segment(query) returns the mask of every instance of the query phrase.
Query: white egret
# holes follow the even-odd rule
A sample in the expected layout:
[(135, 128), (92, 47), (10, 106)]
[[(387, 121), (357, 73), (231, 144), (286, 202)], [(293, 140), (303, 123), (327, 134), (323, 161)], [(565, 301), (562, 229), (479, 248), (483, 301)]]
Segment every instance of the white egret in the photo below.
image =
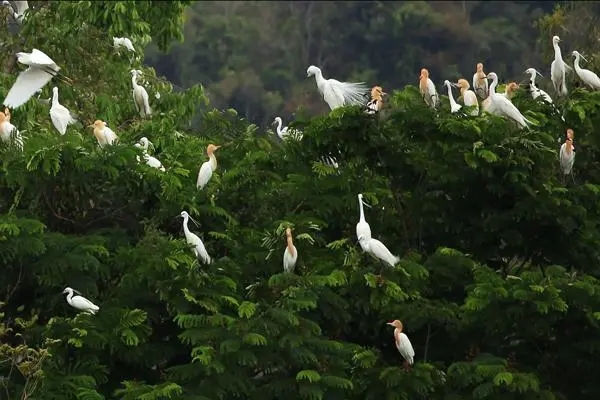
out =
[[(77, 309), (86, 313), (94, 315), (98, 310), (99, 312), (99, 307), (89, 300), (82, 296), (80, 292), (69, 287), (68, 287), (63, 290), (62, 294), (68, 294), (66, 299), (68, 304)], [(73, 293), (79, 294), (73, 297)]]
[(507, 84), (505, 88), (505, 92), (500, 94), (501, 95), (502, 95), (508, 99), (511, 100), (514, 95), (515, 91), (521, 86), (515, 82), (511, 82)]
[(395, 327), (394, 332), (394, 338), (396, 347), (401, 355), (405, 360), (404, 365), (405, 369), (414, 364), (414, 360), (415, 352), (413, 347), (407, 335), (402, 332), (403, 328), (403, 324), (399, 320), (395, 320), (386, 324)]
[(483, 70), (483, 64), (479, 62), (476, 66), (476, 72), (473, 77), (472, 83), (473, 85), (473, 89), (477, 96), (479, 96), (482, 100), (487, 98), (489, 94), (489, 88), (488, 83), (487, 76)]
[(364, 82), (359, 83), (343, 82), (333, 79), (325, 79), (323, 76), (321, 70), (317, 67), (312, 65), (307, 68), (307, 77), (315, 76), (317, 87), (324, 100), (329, 106), (331, 110), (344, 106), (351, 105), (364, 105), (366, 102), (366, 97), (368, 90)]
[(439, 97), (436, 90), (435, 85), (429, 77), (429, 71), (423, 67), (419, 79), (419, 84), (420, 92), (426, 104), (433, 108), (437, 107), (439, 103)]
[(287, 137), (291, 137), (296, 139), (297, 140), (301, 140), (303, 136), (302, 132), (293, 129), (289, 129), (287, 126), (283, 126), (281, 116), (280, 118), (279, 116), (274, 119), (273, 124), (277, 124), (277, 126), (276, 130), (279, 137), (283, 140)]
[(444, 80), (443, 86), (446, 86), (448, 91), (448, 95), (450, 102), (451, 109), (451, 113), (455, 113), (459, 111), (462, 107), (461, 105), (456, 102), (453, 96), (451, 88), (451, 84), (448, 80)]
[(571, 172), (574, 164), (575, 154), (573, 142), (574, 137), (574, 133), (572, 129), (567, 129), (567, 136), (565, 142), (561, 145), (559, 155), (561, 170), (564, 175), (569, 175)]
[(482, 103), (484, 110), (490, 113), (508, 118), (513, 120), (521, 127), (528, 127), (529, 122), (513, 104), (509, 99), (502, 95), (494, 92), (497, 86), (498, 80), (497, 73), (492, 72), (487, 75), (487, 78), (493, 80), (489, 87), (489, 97)]
[(359, 243), (364, 252), (368, 252), (368, 248), (364, 246), (371, 238), (371, 229), (365, 218), (363, 205), (367, 205), (363, 199), (363, 195), (359, 193), (358, 195), (359, 209), (359, 221), (356, 225), (356, 232), (357, 238), (364, 238), (363, 242), (359, 240)]
[(121, 46), (125, 48), (129, 51), (131, 52), (135, 52), (135, 49), (130, 39), (125, 37), (113, 37), (113, 46), (118, 52)]
[[(166, 170), (162, 164), (158, 159), (154, 157), (149, 155), (147, 151), (149, 146), (154, 148), (153, 144), (145, 137), (142, 137), (139, 141), (135, 146), (142, 149), (144, 159), (147, 165), (153, 168), (159, 169), (160, 171), (165, 172)], [(137, 161), (140, 162), (139, 156), (136, 156)]]
[(549, 94), (543, 90), (538, 88), (535, 83), (536, 75), (543, 77), (536, 69), (532, 68), (528, 68), (525, 73), (530, 75), (530, 81), (529, 90), (531, 95), (534, 100), (541, 96), (543, 100), (553, 105), (553, 101)]
[(207, 147), (207, 153), (209, 160), (203, 163), (200, 168), (198, 175), (197, 182), (197, 189), (202, 190), (206, 185), (210, 179), (212, 175), (213, 171), (215, 171), (217, 167), (217, 160), (214, 152), (221, 147), (210, 143)]
[(371, 238), (367, 240), (364, 235), (360, 235), (358, 239), (362, 249), (369, 254), (379, 260), (393, 267), (399, 262), (400, 258), (392, 254), (382, 242), (376, 239)]
[(69, 81), (71, 80), (58, 73), (60, 69), (52, 59), (42, 52), (34, 48), (31, 53), (20, 52), (15, 54), (19, 63), (30, 66), (26, 70), (21, 72), (12, 86), (3, 102), (4, 105), (13, 108), (17, 108), (29, 100), (37, 91), (43, 87), (55, 76), (62, 76)]
[(94, 128), (93, 133), (97, 140), (100, 147), (104, 147), (106, 145), (113, 145), (115, 141), (119, 141), (117, 136), (112, 129), (107, 126), (106, 122), (100, 120), (96, 120), (93, 124), (88, 126)]
[(465, 79), (460, 78), (455, 85), (456, 87), (460, 88), (461, 97), (462, 97), (464, 105), (468, 107), (473, 107), (469, 113), (473, 116), (478, 115), (479, 111), (479, 106), (475, 92), (469, 89), (470, 87), (469, 82)]
[(20, 24), (22, 24), (24, 15), (29, 8), (28, 1), (13, 1), (14, 7), (9, 1), (5, 0), (1, 3), (5, 6), (9, 7), (12, 17)]
[(551, 64), (551, 79), (555, 89), (560, 96), (566, 96), (568, 92), (566, 85), (566, 74), (567, 70), (572, 70), (571, 67), (566, 64), (562, 58), (561, 50), (559, 46), (560, 38), (557, 36), (553, 36), (552, 40), (555, 56), (554, 60)]
[(192, 220), (198, 227), (198, 223), (185, 211), (181, 211), (180, 217), (183, 218), (183, 228), (186, 241), (188, 245), (192, 250), (199, 262), (203, 262), (205, 264), (211, 264), (211, 258), (208, 253), (201, 239), (195, 234), (190, 231), (188, 227), (188, 220)]
[(52, 97), (46, 99), (42, 99), (40, 98), (43, 92), (42, 89), (39, 89), (35, 92), (38, 94), (37, 97), (38, 102), (39, 102), (42, 104), (50, 105), (52, 101)]
[(54, 127), (58, 130), (61, 135), (66, 134), (67, 126), (77, 122), (68, 109), (59, 103), (58, 96), (58, 87), (53, 87), (52, 105), (49, 112)]
[(574, 65), (575, 71), (579, 77), (584, 83), (586, 85), (590, 87), (591, 89), (596, 90), (600, 89), (600, 79), (597, 74), (587, 69), (582, 69), (579, 63), (580, 57), (587, 62), (587, 60), (577, 51), (573, 51), (572, 54), (575, 58)]
[(10, 111), (7, 116), (6, 112), (9, 109), (6, 109), (5, 112), (0, 112), (0, 138), (3, 142), (7, 143), (11, 143), (15, 145), (19, 150), (23, 150), (23, 140), (18, 130), (10, 121)]
[(291, 228), (287, 227), (285, 232), (286, 236), (287, 244), (283, 257), (283, 264), (284, 272), (289, 273), (293, 273), (297, 260), (298, 254), (296, 248), (293, 243)]
[(137, 83), (137, 77), (143, 73), (139, 70), (132, 69), (130, 72), (132, 76), (131, 80), (133, 89), (132, 93), (136, 109), (141, 117), (147, 117), (151, 116), (151, 109), (149, 103), (149, 97), (147, 92), (145, 88)]
[(386, 94), (380, 86), (374, 86), (371, 90), (371, 100), (367, 103), (365, 112), (370, 115), (374, 114), (378, 112), (382, 109), (383, 105), (383, 95)]

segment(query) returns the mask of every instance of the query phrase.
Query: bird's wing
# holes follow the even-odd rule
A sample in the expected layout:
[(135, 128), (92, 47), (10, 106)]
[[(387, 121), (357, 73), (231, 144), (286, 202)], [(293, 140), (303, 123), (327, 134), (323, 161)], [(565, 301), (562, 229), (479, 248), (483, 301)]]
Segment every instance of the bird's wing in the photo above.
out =
[(71, 117), (69, 112), (64, 106), (59, 105), (57, 106), (53, 106), (50, 110), (50, 116), (53, 124), (58, 131), (63, 135), (65, 134), (68, 124), (71, 123)]
[(19, 74), (15, 82), (9, 91), (3, 103), (6, 106), (12, 108), (17, 108), (29, 100), (38, 90), (42, 88), (52, 79), (52, 75), (40, 69), (30, 67)]
[(289, 273), (293, 272), (297, 259), (297, 252), (294, 252), (294, 255), (292, 255), (287, 247), (284, 251), (283, 262), (284, 271)]
[(387, 248), (383, 243), (376, 239), (371, 239), (369, 242), (369, 248), (371, 253), (379, 259), (389, 264), (393, 267), (399, 260), (399, 258), (393, 255)]
[(15, 6), (17, 13), (22, 15), (23, 14), (24, 14), (27, 9), (29, 9), (28, 1), (15, 1), (17, 0), (13, 1), (13, 2)]
[(368, 92), (368, 88), (364, 82), (357, 83), (345, 82), (341, 82), (334, 79), (329, 79), (324, 89), (324, 96), (326, 96), (328, 91), (338, 102), (342, 102), (337, 106), (348, 105), (364, 105), (366, 102), (366, 95)]
[(572, 72), (573, 70), (574, 69), (570, 66), (563, 60), (563, 64), (565, 69), (566, 69), (567, 72)]
[(415, 354), (414, 349), (407, 335), (403, 333), (400, 333), (399, 338), (399, 349), (403, 355), (405, 354), (409, 356), (411, 358), (413, 358)]
[(98, 310), (100, 308), (99, 307), (84, 297), (82, 296), (75, 296), (72, 298), (72, 302), (75, 307), (75, 308), (82, 309)]
[(50, 67), (55, 71), (59, 71), (60, 69), (52, 59), (46, 54), (39, 50), (34, 48), (31, 53), (31, 65), (36, 65)]
[(476, 72), (473, 76), (472, 82), (472, 86), (475, 90), (478, 86), (477, 85), (477, 74)]
[(197, 183), (197, 187), (201, 189), (207, 184), (210, 179), (212, 175), (212, 168), (210, 162), (211, 161), (207, 161), (202, 164), (198, 174)]
[(469, 90), (470, 91), (465, 91), (465, 93), (463, 97), (463, 101), (466, 106), (477, 106), (478, 108), (478, 104), (476, 96), (474, 92)]
[(135, 52), (135, 49), (130, 39), (128, 38), (123, 38), (122, 40), (123, 44), (127, 49), (129, 51)]
[(151, 110), (149, 104), (149, 97), (147, 92), (145, 88), (142, 87), (140, 93), (141, 91), (141, 96), (143, 104), (144, 110), (144, 112), (148, 115), (152, 114), (151, 113)]
[(557, 64), (555, 59), (551, 64), (551, 79), (553, 83), (556, 81), (560, 80), (562, 78), (558, 75)]
[(115, 133), (109, 127), (105, 127), (104, 130), (104, 135), (108, 144), (113, 144), (114, 141), (118, 139)]

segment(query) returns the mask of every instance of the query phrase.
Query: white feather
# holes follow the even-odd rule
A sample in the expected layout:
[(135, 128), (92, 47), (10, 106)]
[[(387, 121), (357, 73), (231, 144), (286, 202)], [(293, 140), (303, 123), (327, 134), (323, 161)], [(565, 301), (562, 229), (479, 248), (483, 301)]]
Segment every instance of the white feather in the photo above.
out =
[(4, 142), (8, 144), (14, 144), (19, 150), (23, 151), (23, 140), (18, 130), (14, 125), (7, 121), (4, 121), (0, 126), (0, 139)]
[(489, 96), (483, 103), (484, 110), (490, 113), (508, 118), (513, 120), (521, 127), (528, 127), (529, 122), (514, 105), (510, 100), (501, 94), (495, 93), (495, 89), (498, 82), (498, 76), (492, 72), (487, 75), (493, 80), (489, 87)]
[(285, 248), (283, 258), (283, 267), (285, 272), (288, 273), (292, 273), (294, 270), (298, 255), (297, 251), (294, 245), (292, 244), (293, 251), (293, 255), (290, 251), (288, 247)]
[(135, 52), (135, 49), (130, 39), (125, 37), (113, 37), (113, 47), (118, 50), (121, 46), (125, 48), (129, 51), (131, 52)]
[(307, 68), (307, 77), (315, 76), (316, 83), (319, 91), (330, 108), (332, 110), (339, 107), (350, 105), (364, 105), (367, 101), (366, 96), (369, 90), (363, 82), (359, 83), (341, 82), (334, 79), (325, 79), (323, 76), (321, 70), (317, 67), (312, 65)]
[(59, 103), (58, 96), (58, 88), (54, 86), (53, 90), (52, 105), (49, 112), (52, 122), (55, 127), (59, 132), (63, 136), (66, 132), (67, 126), (75, 123), (77, 119), (73, 118), (73, 117), (68, 109)]
[(196, 235), (189, 230), (188, 225), (189, 215), (186, 211), (182, 211), (181, 216), (184, 220), (183, 221), (183, 227), (186, 240), (187, 243), (192, 250), (197, 259), (205, 264), (211, 264), (211, 258), (208, 253), (201, 239)]
[(91, 314), (96, 314), (97, 311), (99, 311), (99, 307), (89, 300), (82, 296), (78, 295), (73, 296), (73, 289), (69, 287), (64, 289), (63, 294), (67, 293), (67, 303), (73, 307), (81, 311)]
[(568, 154), (566, 148), (568, 143), (562, 143), (560, 150), (559, 157), (561, 169), (564, 175), (567, 175), (571, 173), (574, 163), (575, 155), (574, 146), (570, 154)]
[(376, 239), (371, 238), (367, 240), (363, 236), (359, 237), (359, 242), (364, 251), (368, 253), (374, 257), (393, 267), (400, 261), (399, 257), (393, 255), (387, 248), (383, 243)]
[(449, 81), (445, 80), (442, 86), (446, 86), (448, 91), (448, 96), (450, 101), (451, 109), (451, 113), (455, 113), (459, 111), (462, 107), (462, 106), (455, 101), (451, 88), (451, 85)]
[(138, 70), (131, 70), (132, 78), (132, 86), (133, 88), (132, 93), (134, 101), (134, 104), (141, 117), (151, 116), (151, 109), (149, 103), (149, 97), (147, 92), (145, 88), (137, 83), (137, 78), (140, 73)]
[(600, 79), (597, 74), (587, 69), (581, 68), (579, 64), (579, 60), (581, 56), (579, 52), (573, 51), (572, 53), (575, 58), (574, 66), (577, 74), (582, 81), (593, 90), (597, 90), (600, 89)]
[(397, 349), (402, 356), (410, 365), (414, 365), (414, 358), (415, 354), (414, 349), (408, 337), (405, 333), (401, 332), (397, 334), (395, 329), (394, 335), (396, 336), (396, 345)]

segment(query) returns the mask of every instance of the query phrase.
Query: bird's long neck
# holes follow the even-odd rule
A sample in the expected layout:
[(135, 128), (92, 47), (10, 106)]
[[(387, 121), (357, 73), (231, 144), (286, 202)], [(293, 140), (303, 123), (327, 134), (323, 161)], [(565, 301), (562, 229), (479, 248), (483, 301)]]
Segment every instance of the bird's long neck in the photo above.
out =
[(553, 46), (555, 53), (555, 60), (563, 62), (562, 61), (562, 55), (560, 47), (559, 47), (558, 43), (554, 43)]
[(56, 90), (57, 91), (53, 91), (52, 104), (53, 105), (58, 104), (58, 91)]
[(495, 76), (492, 80), (492, 82), (489, 87), (489, 92), (490, 94), (494, 94), (496, 93), (495, 90), (498, 83), (498, 78), (496, 77)]
[(140, 85), (137, 84), (137, 76), (138, 75), (134, 74), (132, 76), (131, 83), (132, 81), (132, 85), (134, 88)]
[(451, 103), (452, 104), (456, 103), (455, 102), (451, 89), (452, 88), (448, 85), (447, 84), (448, 96)]
[(571, 154), (573, 150), (573, 144), (571, 140), (566, 140), (566, 147), (565, 149), (567, 154)]
[(576, 55), (575, 57), (574, 66), (576, 70), (580, 70), (581, 68), (580, 69), (580, 65), (579, 63), (580, 59), (579, 55)]
[(217, 167), (217, 161), (216, 157), (213, 152), (211, 152), (207, 155), (209, 155), (209, 160), (211, 163), (211, 167), (213, 171), (215, 171)]
[(420, 82), (419, 84), (420, 88), (422, 91), (426, 91), (427, 87), (427, 77), (424, 76), (420, 78)]
[(187, 216), (185, 216), (183, 222), (183, 226), (184, 234), (186, 234), (186, 235), (191, 233), (188, 227), (188, 223), (189, 217)]
[(74, 294), (73, 291), (70, 291), (67, 295), (67, 302), (71, 302), (73, 295)]
[(535, 72), (531, 74), (530, 79), (530, 85), (534, 87), (535, 87), (536, 74)]
[(321, 89), (325, 83), (325, 78), (324, 78), (320, 69), (317, 69), (316, 73), (315, 71), (315, 77), (316, 83), (319, 89)]
[(362, 200), (359, 199), (359, 210), (360, 214), (359, 221), (362, 222), (366, 222)]
[(282, 121), (280, 118), (277, 122), (278, 126), (277, 124), (277, 132), (279, 136), (281, 136), (282, 130)]
[(287, 237), (287, 247), (289, 251), (292, 256), (295, 254), (295, 248), (293, 243), (293, 239), (291, 234), (288, 234)]

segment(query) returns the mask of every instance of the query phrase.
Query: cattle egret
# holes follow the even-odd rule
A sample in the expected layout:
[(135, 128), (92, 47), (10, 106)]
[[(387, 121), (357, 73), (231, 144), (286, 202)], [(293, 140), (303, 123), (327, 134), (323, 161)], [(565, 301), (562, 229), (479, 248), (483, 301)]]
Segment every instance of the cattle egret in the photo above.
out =
[(588, 86), (592, 89), (596, 90), (600, 89), (600, 79), (597, 74), (587, 69), (582, 69), (579, 64), (580, 57), (587, 62), (587, 60), (577, 51), (573, 51), (572, 54), (575, 58), (574, 65), (575, 71), (581, 80)]
[(432, 81), (429, 77), (429, 71), (423, 67), (419, 79), (419, 84), (420, 92), (426, 104), (433, 108), (437, 107), (439, 103), (439, 97), (436, 90), (435, 86)]
[(132, 69), (130, 72), (132, 76), (131, 80), (133, 89), (132, 93), (136, 109), (141, 117), (147, 117), (151, 116), (151, 109), (149, 103), (149, 97), (147, 92), (145, 88), (137, 83), (137, 77), (142, 74), (140, 70)]
[(366, 97), (368, 90), (364, 82), (359, 83), (341, 82), (334, 79), (325, 79), (323, 76), (321, 70), (317, 67), (312, 65), (307, 68), (307, 77), (315, 76), (317, 87), (324, 100), (329, 106), (331, 110), (348, 105), (364, 105), (366, 101)]
[(208, 253), (201, 239), (195, 234), (190, 231), (188, 227), (188, 220), (192, 219), (192, 222), (198, 226), (197, 222), (193, 219), (191, 217), (186, 211), (182, 211), (179, 217), (183, 218), (183, 228), (187, 244), (192, 250), (199, 262), (203, 262), (205, 264), (211, 264), (211, 258)]
[(566, 85), (566, 74), (567, 70), (571, 70), (571, 67), (566, 64), (562, 58), (561, 50), (558, 44), (560, 42), (560, 38), (557, 36), (553, 36), (552, 40), (555, 56), (554, 60), (551, 64), (551, 79), (555, 89), (560, 96), (566, 96), (568, 92)]
[[(61, 75), (58, 72), (60, 69), (52, 59), (42, 52), (34, 48), (31, 53), (20, 52), (16, 54), (19, 63), (30, 66), (26, 70), (20, 73), (3, 102), (4, 105), (13, 108), (17, 108), (29, 100), (37, 91), (43, 87), (55, 76)], [(69, 78), (63, 77), (66, 79), (70, 80)]]
[(12, 16), (17, 23), (22, 24), (24, 15), (29, 8), (28, 1), (13, 1), (14, 7), (9, 1), (5, 0), (1, 3), (5, 6), (9, 7)]
[(482, 100), (487, 98), (489, 94), (489, 90), (487, 76), (483, 70), (483, 64), (479, 62), (476, 66), (476, 72), (473, 77), (472, 84), (473, 82), (473, 89), (477, 96), (479, 96)]
[(93, 133), (97, 140), (100, 147), (104, 147), (106, 145), (112, 145), (116, 141), (118, 141), (118, 137), (110, 128), (106, 126), (106, 122), (100, 120), (95, 120), (94, 124), (87, 126), (94, 128)]
[(123, 47), (127, 49), (127, 50), (131, 52), (135, 52), (135, 49), (130, 39), (125, 37), (113, 37), (113, 46), (118, 52), (121, 47)]
[(367, 103), (365, 112), (370, 115), (374, 114), (378, 112), (382, 109), (383, 105), (383, 97), (386, 93), (385, 94), (380, 86), (374, 86), (371, 90), (371, 100)]
[(3, 142), (7, 143), (11, 143), (15, 145), (19, 150), (23, 150), (23, 140), (18, 130), (14, 125), (10, 123), (10, 112), (8, 112), (8, 115), (0, 111), (0, 138)]
[(292, 273), (294, 270), (298, 256), (296, 248), (293, 243), (291, 228), (288, 227), (285, 232), (286, 236), (287, 244), (283, 257), (283, 264), (284, 272), (288, 273)]
[(77, 122), (68, 109), (59, 103), (58, 96), (58, 87), (53, 87), (52, 105), (49, 112), (54, 127), (58, 130), (61, 135), (65, 135), (68, 126)]
[[(67, 286), (62, 293), (67, 295), (66, 299), (68, 304), (77, 309), (86, 313), (94, 315), (98, 310), (99, 312), (99, 307), (81, 295), (81, 293)], [(79, 294), (73, 297), (73, 293)]]
[(5, 108), (4, 113), (7, 121), (10, 122), (11, 118), (11, 114), (9, 108)]
[[(135, 146), (142, 149), (144, 159), (147, 165), (153, 168), (159, 169), (160, 171), (165, 172), (165, 169), (161, 162), (155, 157), (151, 156), (147, 153), (149, 146), (154, 148), (153, 144), (145, 137), (142, 137), (139, 141)], [(136, 157), (137, 161), (140, 161), (139, 157)]]
[(572, 129), (567, 129), (567, 136), (565, 142), (561, 145), (559, 154), (560, 158), (560, 162), (561, 170), (564, 175), (569, 175), (571, 172), (574, 164), (575, 154), (573, 143), (574, 133)]
[(455, 86), (460, 88), (461, 97), (462, 97), (464, 105), (468, 107), (473, 107), (469, 113), (473, 116), (478, 115), (479, 111), (479, 106), (475, 92), (469, 90), (470, 86), (466, 79), (459, 79)]
[(531, 95), (534, 100), (541, 96), (543, 100), (551, 104), (553, 103), (552, 98), (545, 91), (538, 88), (535, 83), (536, 75), (542, 76), (536, 69), (532, 68), (528, 68), (525, 73), (530, 75), (530, 81), (529, 90)]
[(288, 127), (287, 126), (283, 126), (281, 117), (276, 117), (273, 122), (273, 124), (277, 124), (277, 126), (276, 130), (279, 137), (283, 140), (287, 137), (292, 137), (298, 140), (301, 140), (303, 136), (302, 132), (292, 129), (288, 129)]
[(454, 113), (458, 112), (462, 107), (462, 106), (457, 103), (454, 98), (452, 92), (451, 87), (451, 83), (447, 80), (446, 79), (442, 85), (447, 87), (449, 100), (450, 100), (451, 112)]
[(202, 164), (198, 174), (197, 183), (197, 189), (201, 191), (211, 178), (213, 171), (215, 171), (217, 167), (217, 160), (214, 154), (215, 151), (221, 147), (210, 143), (207, 147), (207, 154), (210, 159)]
[(502, 95), (508, 99), (511, 100), (514, 95), (515, 91), (521, 86), (515, 82), (510, 82), (505, 88), (505, 93), (499, 94)]
[(403, 328), (403, 324), (399, 320), (395, 320), (386, 324), (395, 327), (394, 332), (394, 338), (396, 346), (399, 352), (405, 360), (404, 363), (404, 367), (408, 369), (409, 365), (414, 365), (414, 358), (415, 354), (414, 349), (407, 335), (402, 332)]
[[(371, 229), (365, 218), (363, 205), (367, 205), (363, 199), (363, 195), (359, 193), (358, 195), (359, 209), (359, 221), (356, 225), (356, 234), (359, 239), (359, 243), (364, 252), (368, 252), (368, 248), (364, 246), (371, 238)], [(364, 240), (360, 242), (360, 238), (364, 238)]]
[(483, 103), (484, 110), (492, 114), (506, 117), (515, 121), (521, 128), (528, 127), (529, 122), (513, 104), (510, 100), (501, 94), (495, 93), (495, 89), (498, 82), (498, 78), (496, 73), (492, 72), (487, 75), (487, 78), (493, 80), (489, 87), (489, 96)]

